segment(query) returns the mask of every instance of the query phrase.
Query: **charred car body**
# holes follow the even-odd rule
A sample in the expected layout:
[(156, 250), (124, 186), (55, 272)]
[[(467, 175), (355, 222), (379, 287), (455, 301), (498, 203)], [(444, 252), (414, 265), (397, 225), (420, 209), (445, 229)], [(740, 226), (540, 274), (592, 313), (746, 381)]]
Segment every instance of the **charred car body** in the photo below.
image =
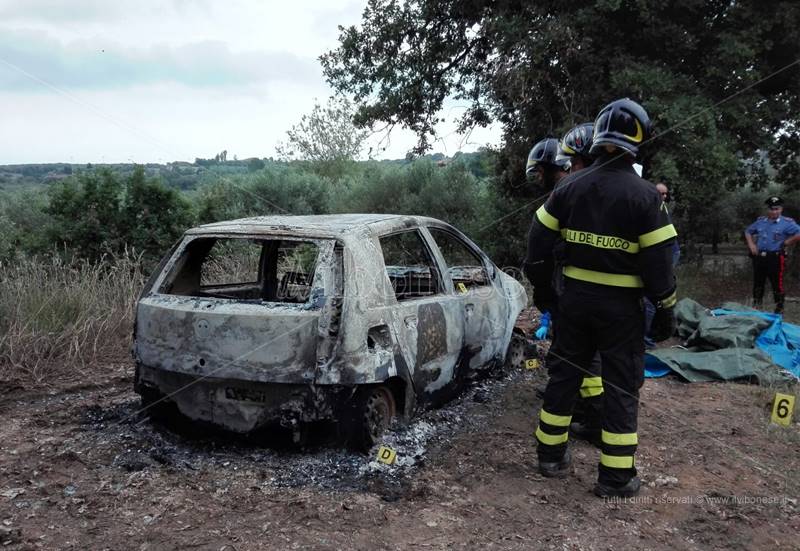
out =
[(504, 362), (516, 318), (527, 301), (522, 285), (496, 267), (477, 246), (456, 229), (436, 219), (394, 215), (327, 215), (263, 217), (210, 224), (189, 230), (164, 259), (143, 292), (137, 306), (133, 350), (136, 363), (135, 388), (146, 406), (173, 402), (185, 416), (245, 434), (275, 423), (297, 430), (310, 421), (337, 420), (348, 438), (362, 447), (372, 445), (394, 416), (408, 420), (417, 406), (448, 399), (461, 382)]

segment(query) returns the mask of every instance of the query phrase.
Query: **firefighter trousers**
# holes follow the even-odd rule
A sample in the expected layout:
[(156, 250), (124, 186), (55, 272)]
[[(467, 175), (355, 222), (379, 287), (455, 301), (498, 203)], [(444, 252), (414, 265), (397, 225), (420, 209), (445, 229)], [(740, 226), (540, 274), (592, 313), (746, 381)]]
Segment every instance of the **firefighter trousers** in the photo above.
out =
[(576, 401), (596, 351), (600, 354), (602, 365), (603, 407), (601, 456), (598, 471), (598, 482), (615, 486), (623, 485), (636, 474), (634, 455), (638, 441), (637, 422), (639, 390), (644, 380), (644, 318), (641, 294), (635, 290), (581, 283), (570, 280), (559, 302), (559, 324), (547, 361), (550, 374), (536, 432), (540, 462), (558, 462), (566, 451), (569, 426)]
[[(602, 362), (599, 352), (595, 352), (589, 365), (584, 373), (577, 401), (573, 412), (572, 421), (582, 423), (590, 428), (599, 429), (602, 416), (603, 393), (602, 378)], [(558, 330), (558, 312), (552, 316), (552, 327), (553, 341)], [(549, 356), (546, 362), (549, 375), (552, 375), (550, 370), (551, 365)], [(560, 290), (563, 294), (563, 284)]]

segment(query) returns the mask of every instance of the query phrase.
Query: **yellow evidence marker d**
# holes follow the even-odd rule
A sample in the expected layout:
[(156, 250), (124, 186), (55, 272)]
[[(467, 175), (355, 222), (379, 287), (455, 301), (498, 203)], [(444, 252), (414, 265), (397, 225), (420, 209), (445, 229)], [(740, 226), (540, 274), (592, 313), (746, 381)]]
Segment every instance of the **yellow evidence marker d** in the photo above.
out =
[(795, 400), (795, 396), (786, 394), (776, 393), (773, 406), (771, 420), (774, 423), (784, 426), (788, 426), (790, 425), (793, 413)]
[(468, 292), (468, 290), (465, 284), (461, 282), (457, 282), (457, 287), (460, 293), (463, 294), (467, 294)]
[(525, 365), (526, 369), (535, 369), (539, 368), (539, 361), (536, 359), (528, 359), (525, 361)]
[(396, 458), (396, 451), (390, 448), (385, 446), (381, 446), (378, 451), (377, 460), (382, 463), (389, 465), (393, 464)]

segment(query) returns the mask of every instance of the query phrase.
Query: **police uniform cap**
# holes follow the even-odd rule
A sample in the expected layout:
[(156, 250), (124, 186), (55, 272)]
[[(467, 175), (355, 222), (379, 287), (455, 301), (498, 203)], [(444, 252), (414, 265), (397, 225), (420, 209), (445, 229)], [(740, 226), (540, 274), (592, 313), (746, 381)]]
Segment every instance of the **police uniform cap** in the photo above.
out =
[(783, 200), (778, 196), (770, 196), (765, 202), (765, 203), (768, 207), (772, 207), (783, 206)]

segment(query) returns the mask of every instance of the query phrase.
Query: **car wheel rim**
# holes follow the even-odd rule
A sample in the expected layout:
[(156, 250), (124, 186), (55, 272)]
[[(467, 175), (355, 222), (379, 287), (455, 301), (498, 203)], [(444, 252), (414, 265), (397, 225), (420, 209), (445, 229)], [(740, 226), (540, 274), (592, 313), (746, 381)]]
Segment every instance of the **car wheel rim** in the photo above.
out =
[(524, 366), (525, 356), (525, 342), (521, 337), (514, 335), (512, 337), (508, 352), (508, 365), (513, 368), (521, 368)]
[(395, 414), (394, 400), (388, 389), (380, 388), (373, 391), (366, 402), (364, 412), (364, 426), (370, 441), (373, 443), (377, 441), (386, 429), (388, 429)]

